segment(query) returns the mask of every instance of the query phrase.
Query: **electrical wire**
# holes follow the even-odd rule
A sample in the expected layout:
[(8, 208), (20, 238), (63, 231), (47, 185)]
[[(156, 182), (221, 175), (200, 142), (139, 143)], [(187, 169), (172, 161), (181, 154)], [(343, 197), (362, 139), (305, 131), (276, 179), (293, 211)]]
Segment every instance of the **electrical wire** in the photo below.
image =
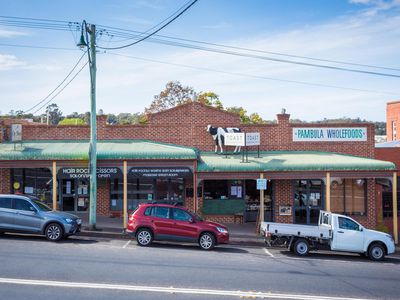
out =
[(9, 47), (25, 48), (40, 49), (57, 50), (74, 51), (79, 51), (79, 49), (77, 48), (66, 48), (58, 47), (40, 46), (30, 45), (12, 44), (0, 43), (0, 46)]
[(87, 51), (86, 50), (78, 60), (71, 70), (63, 80), (43, 99), (36, 104), (30, 108), (24, 111), (24, 113), (26, 113), (34, 109), (49, 98), (68, 78), (73, 72), (79, 64), (83, 58), (86, 54)]
[[(139, 43), (149, 38), (166, 27), (178, 18), (184, 13), (199, 0), (192, 0), (189, 5), (186, 6), (183, 10), (179, 9), (175, 14), (177, 13), (177, 15), (175, 16), (163, 25), (151, 33), (144, 37), (132, 43), (125, 45), (117, 47), (105, 47), (97, 46), (97, 48), (107, 50), (115, 50), (129, 47)], [(180, 10), (181, 10), (179, 13), (177, 12)]]
[(230, 75), (235, 76), (245, 77), (259, 79), (275, 81), (291, 83), (305, 85), (321, 87), (348, 90), (380, 94), (394, 95), (398, 96), (398, 93), (384, 91), (380, 91), (347, 87), (318, 83), (316, 83), (301, 81), (292, 80), (277, 78), (255, 75), (248, 74), (236, 72), (230, 72), (214, 69), (202, 67), (193, 66), (182, 64), (168, 62), (157, 60), (139, 57), (121, 54), (115, 53), (107, 53), (106, 54), (144, 61), (161, 64), (187, 68), (191, 69), (204, 71), (217, 73)]
[[(164, 39), (181, 41), (199, 44), (209, 45), (214, 46), (231, 49), (242, 50), (252, 52), (268, 54), (287, 57), (304, 59), (316, 61), (327, 62), (346, 65), (363, 67), (380, 69), (396, 71), (400, 71), (400, 68), (396, 68), (390, 67), (373, 65), (351, 62), (319, 58), (289, 54), (279, 52), (275, 52), (256, 49), (247, 48), (235, 46), (221, 44), (181, 38), (163, 35), (157, 35), (156, 33), (155, 37), (164, 38)], [(113, 27), (98, 25), (101, 28), (103, 28), (113, 36), (129, 39), (136, 37), (140, 32)], [(163, 39), (149, 38), (147, 42), (153, 42), (157, 43), (159, 42), (163, 42)], [(137, 34), (133, 37), (129, 32)]]
[(87, 61), (78, 71), (67, 83), (64, 87), (63, 87), (49, 100), (36, 110), (32, 113), (33, 115), (39, 111), (48, 104), (60, 94), (72, 81), (76, 78), (89, 62)]

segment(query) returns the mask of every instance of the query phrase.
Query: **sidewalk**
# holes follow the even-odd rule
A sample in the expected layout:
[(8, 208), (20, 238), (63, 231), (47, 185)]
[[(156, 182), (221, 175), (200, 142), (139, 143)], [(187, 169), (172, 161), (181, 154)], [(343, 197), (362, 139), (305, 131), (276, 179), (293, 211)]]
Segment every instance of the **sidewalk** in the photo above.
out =
[[(115, 217), (97, 216), (96, 220), (96, 224), (97, 230), (91, 232), (88, 228), (89, 223), (88, 220), (88, 213), (77, 213), (75, 214), (82, 218), (82, 229), (79, 235), (84, 236), (97, 237), (121, 239), (128, 239), (132, 236), (124, 234), (123, 227), (123, 218), (119, 217)], [(254, 246), (261, 246), (265, 245), (263, 238), (257, 235), (255, 227), (255, 223), (245, 223), (243, 224), (223, 224), (228, 227), (230, 238), (230, 244), (234, 244)]]

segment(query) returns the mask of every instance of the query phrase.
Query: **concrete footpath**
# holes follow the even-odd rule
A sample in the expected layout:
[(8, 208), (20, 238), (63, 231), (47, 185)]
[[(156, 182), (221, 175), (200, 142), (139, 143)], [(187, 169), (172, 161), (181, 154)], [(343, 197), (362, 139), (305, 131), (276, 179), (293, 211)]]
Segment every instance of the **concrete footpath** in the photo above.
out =
[[(124, 233), (123, 226), (123, 219), (120, 217), (115, 217), (97, 216), (96, 221), (96, 230), (94, 231), (89, 230), (88, 225), (88, 213), (82, 214), (77, 213), (75, 214), (82, 218), (82, 232), (78, 235), (84, 236), (97, 237), (121, 239), (128, 239), (133, 237)], [(265, 245), (263, 238), (257, 235), (255, 223), (246, 223), (242, 224), (223, 224), (228, 228), (230, 236), (230, 244), (236, 244), (254, 246), (261, 246)]]

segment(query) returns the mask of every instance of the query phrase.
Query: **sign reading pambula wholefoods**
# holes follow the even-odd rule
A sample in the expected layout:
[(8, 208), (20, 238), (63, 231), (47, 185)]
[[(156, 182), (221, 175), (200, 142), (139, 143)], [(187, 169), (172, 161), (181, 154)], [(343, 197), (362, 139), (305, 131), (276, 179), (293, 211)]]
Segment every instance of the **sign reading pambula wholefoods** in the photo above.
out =
[(296, 142), (332, 142), (361, 141), (359, 142), (367, 141), (367, 128), (359, 127), (335, 127), (331, 128), (325, 127), (319, 128), (293, 128), (293, 141)]
[(135, 167), (130, 169), (128, 175), (132, 177), (139, 178), (185, 178), (190, 177), (192, 172), (190, 168), (184, 167)]

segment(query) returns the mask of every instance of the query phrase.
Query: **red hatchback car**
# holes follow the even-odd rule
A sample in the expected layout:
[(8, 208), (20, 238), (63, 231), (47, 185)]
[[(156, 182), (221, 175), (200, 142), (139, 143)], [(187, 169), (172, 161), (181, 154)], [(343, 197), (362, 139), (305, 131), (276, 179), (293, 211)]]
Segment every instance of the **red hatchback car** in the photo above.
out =
[(201, 249), (208, 250), (219, 244), (227, 244), (229, 241), (229, 234), (227, 228), (220, 224), (212, 222), (204, 221), (198, 216), (193, 214), (184, 208), (171, 205), (161, 204), (141, 204), (136, 211), (130, 215), (127, 228), (127, 232), (135, 236), (139, 246), (147, 246), (151, 244), (153, 240), (163, 240), (198, 243)]

